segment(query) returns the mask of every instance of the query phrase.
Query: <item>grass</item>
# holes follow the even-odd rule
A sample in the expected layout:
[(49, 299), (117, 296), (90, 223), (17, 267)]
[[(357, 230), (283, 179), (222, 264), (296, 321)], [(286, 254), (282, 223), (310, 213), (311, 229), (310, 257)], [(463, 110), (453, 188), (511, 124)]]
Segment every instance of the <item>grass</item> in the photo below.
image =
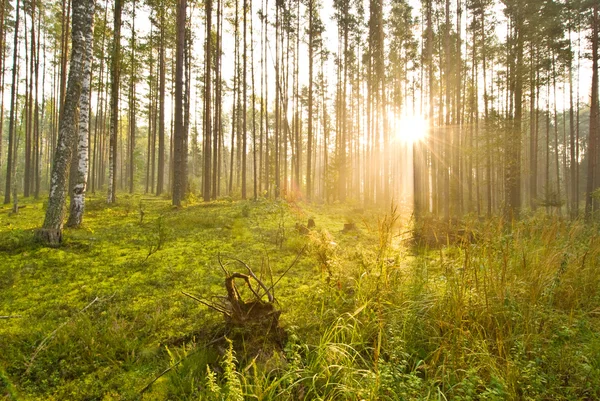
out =
[[(106, 205), (101, 197), (89, 197), (83, 228), (64, 231), (65, 244), (59, 248), (43, 248), (34, 242), (33, 231), (43, 220), (44, 204), (28, 199), (18, 215), (0, 209), (0, 317), (0, 338), (0, 395), (6, 399), (27, 400), (278, 400), (283, 399), (364, 400), (579, 400), (600, 399), (600, 241), (595, 227), (536, 214), (510, 227), (497, 220), (482, 222), (464, 219), (472, 241), (447, 241), (446, 246), (418, 247), (406, 240), (411, 224), (394, 210), (360, 210), (344, 205), (324, 206), (265, 201), (192, 203), (181, 209), (173, 209), (166, 200), (137, 195), (122, 195), (115, 206)], [(181, 290), (205, 297), (224, 294), (223, 279), (216, 255), (233, 255), (249, 264), (261, 277), (280, 277), (306, 245), (306, 252), (274, 288), (288, 338), (282, 350), (256, 356), (250, 349), (252, 341), (223, 346), (213, 341), (223, 334), (222, 317), (181, 294)], [(307, 218), (316, 218), (317, 229), (304, 236), (295, 229), (296, 223), (306, 224)], [(359, 230), (342, 233), (344, 223), (354, 222)]]

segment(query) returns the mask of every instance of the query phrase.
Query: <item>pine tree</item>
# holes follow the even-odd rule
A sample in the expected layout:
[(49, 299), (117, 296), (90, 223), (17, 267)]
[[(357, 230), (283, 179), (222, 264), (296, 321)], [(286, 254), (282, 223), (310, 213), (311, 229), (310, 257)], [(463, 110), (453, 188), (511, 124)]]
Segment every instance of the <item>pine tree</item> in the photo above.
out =
[(114, 22), (113, 45), (111, 63), (111, 90), (110, 107), (111, 111), (110, 118), (109, 164), (109, 178), (107, 198), (107, 203), (114, 203), (116, 199), (117, 171), (117, 145), (119, 125), (119, 100), (120, 78), (121, 46), (120, 42), (121, 36), (120, 32), (121, 28), (122, 0), (115, 0), (114, 5)]

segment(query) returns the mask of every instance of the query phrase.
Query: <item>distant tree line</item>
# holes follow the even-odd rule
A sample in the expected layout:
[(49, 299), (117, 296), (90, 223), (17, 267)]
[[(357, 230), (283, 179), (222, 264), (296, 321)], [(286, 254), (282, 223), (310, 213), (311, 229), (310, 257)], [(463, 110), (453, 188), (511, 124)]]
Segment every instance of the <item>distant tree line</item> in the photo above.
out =
[[(598, 210), (599, 165), (598, 42), (598, 2), (590, 0), (563, 2), (551, 0), (423, 0), (416, 10), (405, 0), (333, 1), (333, 19), (324, 21), (321, 0), (205, 0), (0, 0), (0, 167), (4, 201), (18, 207), (17, 196), (51, 196), (44, 228), (61, 231), (64, 220), (75, 227), (82, 222), (85, 192), (105, 192), (108, 203), (115, 202), (120, 191), (170, 196), (177, 206), (192, 192), (206, 201), (222, 198), (289, 197), (321, 202), (350, 201), (383, 206), (395, 199), (413, 203), (415, 216), (433, 215), (448, 219), (469, 214), (518, 218), (524, 210), (546, 209), (550, 213), (592, 218)], [(426, 120), (427, 136), (419, 142), (402, 142), (402, 116), (416, 116)]]

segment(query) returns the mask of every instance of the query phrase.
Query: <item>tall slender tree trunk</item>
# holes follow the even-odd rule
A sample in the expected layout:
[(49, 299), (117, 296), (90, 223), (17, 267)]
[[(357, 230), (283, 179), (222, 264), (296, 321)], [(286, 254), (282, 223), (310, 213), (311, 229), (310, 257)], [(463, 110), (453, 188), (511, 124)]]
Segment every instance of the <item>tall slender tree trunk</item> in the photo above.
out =
[[(238, 24), (236, 21), (234, 29), (234, 41), (235, 45), (234, 52), (234, 65), (233, 88), (232, 117), (231, 128), (230, 164), (228, 192), (230, 196), (233, 194), (234, 164), (234, 150), (236, 150), (235, 140), (238, 126), (237, 121), (239, 117), (238, 112), (239, 92), (238, 55), (239, 50), (238, 41)], [(238, 5), (240, 3), (236, 0), (235, 15), (235, 20), (238, 21), (238, 12), (239, 14)]]
[[(34, 68), (35, 91), (34, 122), (34, 142), (33, 181), (33, 190), (35, 199), (39, 199), (41, 180), (41, 168), (42, 148), (42, 144), (40, 124), (39, 95), (39, 72), (40, 60), (41, 38), (41, 26), (42, 14), (41, 11), (38, 15), (38, 20), (36, 58)], [(42, 81), (44, 81), (45, 76), (45, 72)], [(0, 44), (2, 43), (0, 39)]]
[(119, 122), (119, 101), (121, 48), (120, 39), (122, 5), (121, 0), (115, 0), (114, 5), (114, 32), (111, 65), (111, 94), (110, 105), (111, 109), (110, 126), (109, 153), (109, 178), (107, 198), (107, 203), (114, 203), (116, 200), (116, 186), (117, 182), (116, 178), (117, 160), (117, 146)]
[(129, 185), (129, 192), (133, 194), (134, 190), (135, 161), (134, 158), (135, 152), (136, 114), (136, 85), (137, 81), (136, 74), (136, 31), (135, 27), (136, 11), (136, 0), (132, 0), (132, 9), (131, 44), (130, 67), (131, 71), (129, 95), (129, 128), (130, 128), (128, 149), (129, 151), (128, 159), (129, 163), (128, 167)]
[(223, 0), (217, 0), (217, 29), (216, 42), (215, 73), (215, 89), (214, 87), (215, 96), (214, 125), (213, 132), (212, 167), (212, 193), (211, 199), (216, 199), (219, 194), (220, 170), (220, 165), (219, 161), (221, 153), (220, 151), (220, 138), (222, 134), (222, 84), (221, 79), (222, 75), (221, 70), (222, 57), (221, 53), (222, 45), (222, 24), (223, 20), (222, 7)]
[(156, 185), (156, 195), (161, 195), (164, 189), (165, 163), (165, 105), (166, 79), (165, 30), (165, 15), (164, 4), (162, 4), (160, 8), (160, 36), (159, 59), (159, 111), (158, 134), (158, 153)]
[(598, 35), (600, 27), (599, 12), (600, 5), (596, 4), (593, 7), (593, 13), (591, 22), (592, 26), (591, 40), (592, 48), (592, 79), (590, 109), (589, 139), (588, 160), (588, 164), (587, 187), (585, 211), (586, 217), (589, 221), (597, 210), (597, 201), (592, 197), (596, 188), (596, 184), (598, 172), (598, 146), (600, 122), (600, 114), (598, 96)]
[(243, 103), (242, 116), (242, 133), (241, 137), (242, 141), (241, 155), (242, 159), (241, 164), (241, 196), (243, 200), (247, 199), (247, 85), (247, 72), (248, 68), (247, 61), (247, 21), (248, 7), (247, 0), (243, 0), (243, 7), (242, 11), (243, 15), (243, 67), (242, 90)]
[[(251, 55), (251, 70), (252, 100), (252, 133), (253, 171), (253, 199), (257, 201), (258, 195), (258, 177), (257, 154), (257, 141), (256, 118), (256, 92), (255, 85), (254, 62), (254, 47), (253, 24), (253, 17), (250, 20), (250, 33)], [(250, 8), (249, 12), (252, 17), (252, 3), (250, 3)]]
[(211, 126), (211, 65), (212, 51), (211, 46), (212, 18), (212, 0), (205, 0), (206, 29), (205, 62), (205, 86), (204, 101), (205, 105), (204, 120), (204, 167), (203, 190), (203, 198), (207, 203), (211, 198), (211, 158), (212, 146), (216, 146), (211, 143), (211, 135), (212, 131)]
[(73, 0), (72, 39), (72, 51), (67, 89), (65, 100), (63, 117), (59, 123), (59, 138), (52, 171), (49, 201), (43, 226), (36, 234), (39, 239), (48, 245), (56, 245), (61, 242), (67, 187), (67, 177), (71, 160), (72, 144), (76, 139), (77, 132), (75, 122), (76, 109), (80, 99), (84, 72), (83, 68), (85, 53), (85, 32), (89, 14), (93, 13), (93, 9), (86, 0)]
[(264, 36), (264, 81), (265, 85), (264, 90), (264, 100), (265, 108), (264, 117), (265, 137), (264, 160), (264, 180), (266, 196), (270, 198), (270, 171), (269, 156), (270, 152), (269, 141), (269, 127), (268, 96), (269, 93), (268, 88), (268, 67), (267, 69), (268, 51), (268, 0), (265, 0)]
[[(91, 75), (93, 52), (93, 35), (94, 13), (92, 12), (86, 12), (84, 24), (85, 52), (83, 56), (83, 74), (81, 92), (79, 100), (79, 125), (77, 147), (76, 146), (77, 153), (74, 159), (77, 167), (75, 171), (74, 184), (70, 194), (70, 214), (67, 222), (67, 226), (72, 227), (78, 227), (82, 223), (85, 205), (85, 194), (87, 186), (89, 159), (90, 97)], [(95, 0), (85, 0), (87, 10), (95, 8)]]
[(4, 204), (9, 204), (11, 200), (12, 178), (12, 173), (14, 161), (14, 147), (15, 125), (15, 116), (16, 112), (15, 105), (17, 95), (18, 43), (19, 20), (20, 0), (17, 0), (16, 5), (16, 12), (14, 32), (13, 53), (12, 83), (11, 88), (11, 104), (9, 122), (8, 149), (6, 177), (5, 184)]
[(516, 11), (514, 30), (515, 32), (515, 61), (513, 75), (514, 73), (514, 113), (511, 130), (508, 137), (507, 144), (507, 151), (505, 177), (505, 200), (506, 206), (505, 215), (507, 219), (518, 219), (520, 215), (521, 201), (521, 134), (522, 112), (523, 82), (523, 55), (524, 31), (522, 9)]
[[(3, 122), (4, 120), (4, 87), (5, 81), (6, 47), (6, 32), (5, 23), (6, 3), (2, 2), (0, 6), (0, 54), (1, 52), (0, 61), (0, 121)], [(3, 162), (3, 137), (4, 131), (3, 129), (4, 123), (0, 123), (0, 170), (2, 170)]]
[(153, 26), (151, 23), (149, 39), (150, 49), (149, 54), (148, 99), (148, 123), (147, 144), (146, 167), (146, 174), (145, 193), (151, 193), (154, 183), (150, 184), (151, 168), (153, 169), (151, 162), (152, 157), (151, 156), (154, 151), (152, 137), (154, 121), (154, 115), (153, 111), (155, 99), (153, 84), (154, 65), (153, 50)]
[(484, 92), (483, 96), (484, 104), (484, 133), (486, 144), (486, 210), (488, 218), (491, 217), (492, 211), (492, 164), (491, 151), (492, 153), (490, 135), (488, 128), (489, 118), (489, 109), (487, 79), (487, 58), (485, 28), (485, 10), (482, 10), (481, 15), (481, 37), (482, 67)]
[[(568, 65), (569, 87), (569, 136), (570, 142), (569, 146), (570, 156), (569, 164), (570, 182), (570, 215), (572, 219), (576, 218), (579, 213), (579, 206), (577, 200), (577, 171), (578, 161), (576, 155), (575, 138), (576, 134), (575, 129), (574, 106), (573, 89), (573, 58), (570, 56)], [(569, 37), (569, 54), (572, 54), (572, 49), (571, 30), (569, 29), (568, 39)]]
[(281, 75), (280, 72), (280, 52), (279, 39), (282, 34), (282, 30), (280, 22), (281, 7), (283, 3), (276, 2), (275, 31), (276, 29), (275, 38), (275, 116), (274, 141), (275, 155), (274, 153), (275, 179), (275, 188), (274, 194), (275, 198), (279, 198), (281, 189), (280, 170), (281, 155), (280, 136), (280, 115), (281, 111), (280, 104), (280, 96), (281, 94), (279, 88)]
[(536, 84), (537, 86), (536, 77), (537, 63), (536, 54), (533, 42), (532, 41), (530, 48), (531, 65), (530, 70), (530, 140), (529, 159), (530, 163), (529, 170), (529, 202), (531, 210), (535, 210), (537, 206), (537, 181), (538, 173), (537, 169), (538, 159), (538, 147), (536, 109)]
[[(32, 187), (33, 189), (32, 168), (33, 136), (33, 77), (35, 58), (35, 21), (36, 1), (34, 0), (30, 2), (31, 20), (29, 58), (29, 72), (26, 76), (26, 84), (28, 81), (28, 87), (26, 93), (26, 112), (27, 116), (26, 121), (26, 125), (24, 157), (24, 197), (29, 197)], [(25, 29), (27, 32), (26, 20), (25, 18)]]
[(556, 91), (556, 63), (555, 56), (553, 53), (552, 62), (553, 88), (554, 128), (554, 151), (555, 155), (556, 175), (557, 204), (558, 214), (561, 215), (561, 211), (562, 207), (560, 205), (562, 201), (561, 198), (560, 171), (559, 155), (558, 126), (557, 94)]
[(307, 164), (306, 187), (306, 196), (308, 201), (312, 201), (313, 184), (312, 179), (313, 169), (312, 162), (313, 140), (313, 72), (314, 46), (313, 42), (314, 38), (314, 28), (313, 24), (314, 16), (314, 0), (309, 0), (308, 6), (309, 26), (308, 53), (309, 61), (309, 75), (308, 98), (308, 121), (307, 144)]
[(69, 31), (70, 27), (68, 22), (70, 21), (71, 5), (72, 0), (68, 0), (68, 2), (62, 0), (61, 13), (62, 22), (61, 49), (61, 57), (60, 61), (61, 65), (60, 72), (60, 90), (59, 94), (60, 98), (58, 118), (57, 124), (61, 119), (65, 100), (67, 80), (67, 72), (68, 50), (69, 52), (68, 43)]
[(177, 4), (176, 43), (176, 60), (175, 83), (175, 109), (174, 146), (173, 154), (174, 156), (173, 181), (173, 206), (180, 206), (185, 194), (185, 183), (186, 183), (183, 152), (185, 147), (185, 131), (183, 109), (184, 54), (187, 0), (178, 0)]

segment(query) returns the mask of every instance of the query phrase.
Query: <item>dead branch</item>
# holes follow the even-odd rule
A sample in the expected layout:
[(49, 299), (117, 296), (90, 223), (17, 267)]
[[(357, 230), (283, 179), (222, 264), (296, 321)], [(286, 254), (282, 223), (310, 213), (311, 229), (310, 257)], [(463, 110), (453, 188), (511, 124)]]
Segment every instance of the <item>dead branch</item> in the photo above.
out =
[[(248, 287), (257, 299), (261, 299), (259, 295), (252, 287), (249, 280), (250, 276), (241, 273), (233, 272), (228, 279), (228, 280), (232, 280), (236, 278), (238, 278), (243, 279), (246, 283)], [(255, 276), (252, 272), (252, 276), (259, 284), (260, 285), (264, 287), (264, 283), (263, 285)], [(269, 302), (273, 302), (270, 296), (269, 297)], [(237, 294), (239, 299), (239, 291)]]
[[(250, 276), (257, 282), (260, 287), (262, 287), (266, 294), (270, 303), (274, 303), (274, 297), (264, 283), (257, 277), (253, 271), (248, 265), (248, 264), (237, 258), (232, 256), (226, 256), (226, 257), (239, 263), (246, 268)], [(220, 266), (228, 276), (229, 274), (224, 267), (221, 261), (221, 256), (219, 253), (218, 257)], [(253, 290), (252, 290), (255, 295), (260, 299), (259, 295)], [(248, 286), (252, 289), (249, 283)]]
[(208, 302), (183, 291), (182, 290), (182, 294), (189, 297), (206, 306), (216, 311), (224, 314), (227, 315), (229, 314), (226, 310), (219, 305), (215, 305)]
[(225, 274), (225, 276), (229, 276), (229, 273), (223, 264), (221, 259), (221, 255), (219, 252), (217, 256), (218, 258), (218, 262), (221, 268)]

